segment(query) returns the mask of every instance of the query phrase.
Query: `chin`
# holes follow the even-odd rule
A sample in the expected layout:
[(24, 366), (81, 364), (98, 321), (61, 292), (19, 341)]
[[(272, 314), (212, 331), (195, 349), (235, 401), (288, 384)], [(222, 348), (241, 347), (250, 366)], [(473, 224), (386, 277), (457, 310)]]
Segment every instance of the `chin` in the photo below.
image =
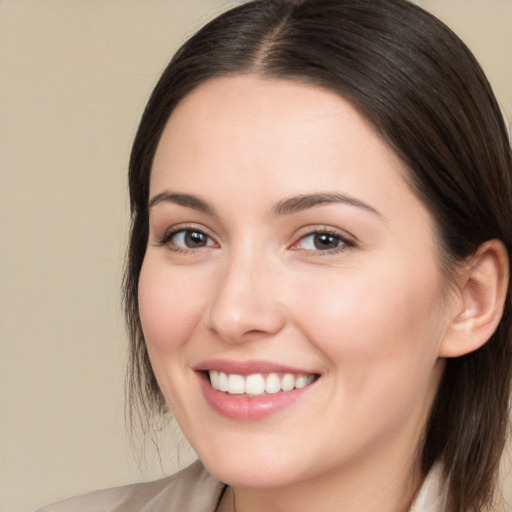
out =
[(242, 461), (237, 457), (232, 458), (228, 456), (223, 461), (212, 461), (202, 460), (208, 471), (217, 479), (231, 486), (239, 488), (266, 489), (286, 486), (300, 480), (301, 476), (292, 470), (293, 465), (289, 465), (284, 461), (275, 462), (263, 460), (258, 460)]

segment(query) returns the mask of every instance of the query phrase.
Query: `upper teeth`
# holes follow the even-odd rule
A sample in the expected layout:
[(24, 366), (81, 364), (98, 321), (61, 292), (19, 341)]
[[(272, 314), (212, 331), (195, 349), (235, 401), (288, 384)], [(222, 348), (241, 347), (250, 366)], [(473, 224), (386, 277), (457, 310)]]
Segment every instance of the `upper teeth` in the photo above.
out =
[(209, 375), (211, 384), (214, 389), (233, 394), (261, 395), (264, 393), (276, 393), (280, 391), (289, 391), (296, 388), (302, 388), (311, 383), (314, 379), (314, 375), (296, 374), (286, 373), (281, 376), (277, 373), (272, 373), (264, 375), (259, 373), (243, 376), (236, 374), (228, 374), (221, 372), (210, 370)]

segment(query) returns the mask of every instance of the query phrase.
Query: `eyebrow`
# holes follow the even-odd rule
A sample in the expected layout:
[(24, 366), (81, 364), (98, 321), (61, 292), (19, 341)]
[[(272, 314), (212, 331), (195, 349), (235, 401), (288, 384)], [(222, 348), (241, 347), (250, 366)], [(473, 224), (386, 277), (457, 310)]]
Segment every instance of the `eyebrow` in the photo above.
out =
[[(273, 214), (280, 216), (289, 215), (319, 206), (330, 204), (340, 203), (360, 208), (382, 217), (384, 216), (374, 208), (366, 203), (362, 201), (347, 195), (339, 193), (315, 193), (296, 196), (279, 201), (273, 208)], [(174, 193), (165, 191), (154, 196), (148, 203), (148, 210), (160, 203), (167, 202), (194, 209), (203, 213), (211, 215), (216, 215), (215, 209), (204, 200), (192, 194)]]
[(204, 200), (196, 196), (189, 194), (163, 192), (154, 196), (148, 203), (148, 210), (160, 203), (167, 202), (194, 209), (209, 215), (215, 215), (215, 210)]
[(317, 193), (313, 194), (301, 195), (279, 201), (275, 206), (273, 210), (276, 215), (287, 215), (297, 213), (318, 206), (336, 203), (341, 203), (360, 208), (382, 217), (384, 216), (370, 205), (362, 201), (347, 195), (339, 193)]

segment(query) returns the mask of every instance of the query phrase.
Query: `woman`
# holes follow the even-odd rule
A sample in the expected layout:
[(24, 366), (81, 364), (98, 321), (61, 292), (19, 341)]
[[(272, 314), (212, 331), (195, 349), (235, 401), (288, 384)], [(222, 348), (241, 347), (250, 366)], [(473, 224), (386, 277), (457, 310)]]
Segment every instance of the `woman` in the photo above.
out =
[(512, 363), (510, 324), (509, 271), (512, 157), (506, 130), (491, 89), (473, 56), (452, 32), (430, 15), (404, 0), (272, 0), (250, 2), (231, 10), (207, 25), (178, 51), (151, 95), (134, 143), (129, 176), (133, 219), (124, 296), (131, 341), (130, 404), (146, 419), (170, 409), (202, 461), (165, 480), (93, 493), (52, 507), (47, 510), (340, 511), (496, 511), (496, 477), (507, 429)]

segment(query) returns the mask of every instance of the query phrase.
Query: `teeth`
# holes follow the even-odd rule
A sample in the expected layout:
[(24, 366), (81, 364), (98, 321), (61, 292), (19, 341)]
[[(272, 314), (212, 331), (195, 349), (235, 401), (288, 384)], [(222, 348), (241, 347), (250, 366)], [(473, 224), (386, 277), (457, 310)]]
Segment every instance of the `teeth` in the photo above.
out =
[(227, 381), (228, 388), (227, 390), (229, 394), (245, 394), (245, 381), (243, 377), (239, 375), (235, 374), (229, 374)]
[(307, 376), (299, 376), (296, 380), (295, 384), (295, 388), (299, 389), (304, 387), (308, 384), (310, 383)]
[(215, 389), (220, 389), (219, 384), (219, 372), (213, 370), (209, 372), (210, 381), (212, 386)]
[(267, 376), (266, 380), (265, 389), (266, 393), (272, 394), (281, 391), (281, 384), (279, 376), (277, 373), (271, 373)]
[(259, 373), (246, 376), (245, 377), (237, 374), (229, 374), (212, 370), (209, 371), (210, 383), (214, 389), (232, 394), (245, 394), (253, 396), (276, 393), (284, 390), (284, 392), (302, 388), (314, 381), (314, 375), (296, 374), (287, 373), (280, 376), (277, 372), (264, 375)]
[(260, 395), (264, 393), (265, 389), (265, 380), (261, 374), (253, 374), (248, 376), (245, 380), (245, 393), (253, 395)]
[(228, 378), (226, 373), (220, 372), (219, 375), (219, 381), (218, 388), (215, 388), (221, 391), (226, 392), (228, 391)]
[(284, 391), (289, 391), (295, 388), (295, 377), (291, 374), (285, 374), (281, 380), (281, 389)]

